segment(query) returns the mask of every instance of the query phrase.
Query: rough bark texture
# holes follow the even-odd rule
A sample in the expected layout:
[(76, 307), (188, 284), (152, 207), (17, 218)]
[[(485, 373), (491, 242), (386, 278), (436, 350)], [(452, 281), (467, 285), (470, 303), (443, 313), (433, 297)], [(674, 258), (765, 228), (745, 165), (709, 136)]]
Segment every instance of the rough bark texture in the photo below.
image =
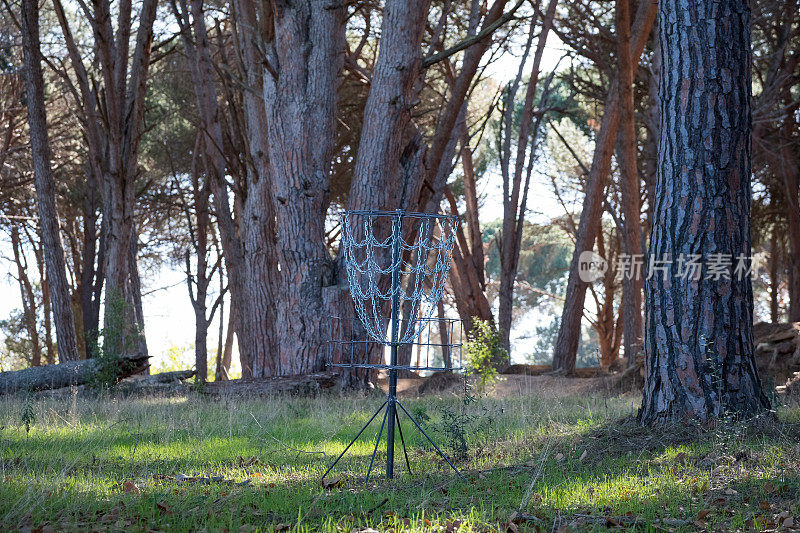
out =
[(325, 243), (325, 210), (328, 203), (329, 173), (335, 138), (339, 74), (344, 58), (344, 4), (313, 0), (273, 1), (274, 41), (272, 49), (265, 59), (266, 68), (263, 74), (263, 92), (267, 123), (266, 128), (276, 212), (278, 250), (282, 281), (282, 294), (277, 303), (276, 329), (286, 341), (279, 344), (279, 352), (273, 361), (272, 375), (305, 373), (314, 366), (325, 338), (321, 318), (324, 314), (323, 287), (333, 284), (333, 265)]
[[(618, 80), (613, 80), (610, 86), (599, 131), (595, 141), (595, 150), (591, 167), (587, 180), (583, 207), (576, 236), (575, 252), (572, 257), (560, 327), (554, 351), (553, 368), (567, 374), (574, 372), (581, 331), (581, 324), (587, 284), (579, 279), (578, 262), (581, 253), (592, 250), (600, 223), (606, 182), (610, 171), (611, 160), (619, 124)], [(631, 63), (637, 65), (654, 20), (657, 8), (655, 3), (641, 2), (637, 10), (637, 14), (633, 24), (631, 43)]]
[(665, 0), (659, 3), (659, 37), (661, 41), (662, 71), (660, 90), (661, 128), (654, 218), (649, 252), (652, 257), (672, 259), (668, 273), (653, 272), (646, 285), (645, 364), (646, 377), (640, 419), (645, 425), (693, 420), (704, 422), (729, 412), (742, 416), (754, 415), (770, 408), (758, 376), (753, 345), (753, 297), (750, 275), (739, 276), (730, 268), (729, 278), (713, 276), (704, 271), (700, 279), (679, 274), (679, 255), (699, 254), (705, 263), (715, 254), (729, 254), (733, 258), (750, 255), (750, 132), (751, 128), (750, 11), (745, 0), (700, 0), (689, 3), (682, 0)]
[(389, 0), (386, 5), (383, 15), (381, 47), (373, 74), (368, 100), (365, 107), (362, 138), (359, 147), (349, 199), (349, 209), (371, 209), (386, 210), (398, 208), (406, 194), (405, 183), (400, 182), (400, 157), (405, 144), (403, 140), (411, 119), (411, 109), (415, 105), (420, 88), (418, 84), (422, 59), (421, 43), (430, 1), (424, 0), (410, 3)]
[[(617, 0), (617, 30), (619, 62), (619, 83), (620, 121), (618, 137), (618, 161), (619, 167), (622, 210), (623, 250), (629, 257), (637, 257), (642, 255), (640, 191), (640, 182), (637, 164), (637, 142), (634, 112), (634, 91), (635, 67), (631, 60), (630, 41), (630, 0)], [(622, 278), (623, 295), (621, 304), (624, 324), (624, 357), (629, 365), (633, 363), (636, 355), (641, 349), (642, 325), (642, 275), (633, 275)]]
[[(57, 365), (47, 365), (9, 372), (0, 373), (0, 394), (6, 394), (18, 392), (33, 391), (52, 389), (81, 385), (89, 383), (100, 369), (98, 359), (65, 362)], [(121, 357), (116, 364), (115, 368), (117, 380), (143, 371), (148, 367), (147, 356), (138, 354)]]
[(272, 396), (278, 394), (286, 394), (294, 396), (312, 396), (333, 388), (339, 384), (339, 374), (334, 372), (319, 372), (310, 374), (278, 376), (256, 380), (239, 380), (209, 383), (202, 393), (207, 395), (227, 397), (234, 396)]
[[(244, 131), (234, 130), (241, 137), (234, 142), (246, 152), (240, 157), (248, 162), (245, 169), (239, 169), (236, 155), (226, 153), (223, 148), (228, 146), (223, 130), (223, 112), (219, 104), (209, 40), (201, 0), (191, 0), (191, 6), (183, 0), (171, 3), (191, 65), (194, 89), (202, 124), (204, 160), (208, 185), (212, 191), (231, 297), (231, 321), (239, 341), (239, 350), (244, 377), (263, 377), (276, 373), (277, 341), (275, 331), (276, 316), (277, 264), (275, 245), (274, 209), (271, 194), (271, 181), (267, 163), (264, 127), (266, 122), (263, 101), (251, 91), (244, 91)], [(257, 60), (256, 48), (261, 37), (253, 5), (247, 2), (235, 2), (237, 34), (244, 74), (250, 87), (260, 87), (262, 65)], [(232, 174), (239, 184), (234, 189), (239, 210), (231, 209), (226, 174)], [(260, 23), (271, 23), (270, 17)], [(229, 122), (239, 124), (234, 117)]]
[(39, 220), (50, 292), (50, 298), (56, 330), (57, 348), (60, 361), (73, 361), (79, 359), (75, 331), (75, 327), (69, 287), (66, 277), (64, 254), (59, 231), (58, 217), (56, 211), (54, 178), (50, 164), (52, 157), (48, 138), (45, 111), (44, 86), (41, 65), (41, 56), (39, 36), (39, 14), (37, 0), (24, 0), (22, 4), (22, 30), (29, 129)]

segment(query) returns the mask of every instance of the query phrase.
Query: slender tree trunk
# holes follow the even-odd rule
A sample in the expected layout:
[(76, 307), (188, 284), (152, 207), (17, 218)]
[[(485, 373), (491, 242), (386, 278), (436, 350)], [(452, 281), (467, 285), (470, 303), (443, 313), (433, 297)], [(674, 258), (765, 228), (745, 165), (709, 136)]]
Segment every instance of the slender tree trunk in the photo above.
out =
[(53, 345), (51, 303), (49, 283), (44, 262), (43, 242), (40, 225), (35, 232), (29, 232), (26, 226), (25, 230), (28, 240), (32, 244), (41, 286), (42, 304), (42, 309), (44, 328), (44, 349), (47, 364), (54, 364), (56, 357), (55, 346)]
[[(634, 90), (635, 69), (630, 56), (630, 0), (617, 0), (617, 30), (619, 62), (619, 75), (620, 123), (618, 137), (618, 148), (623, 220), (623, 250), (632, 261), (642, 256), (640, 190), (640, 182), (637, 164), (637, 143), (634, 112)], [(630, 276), (624, 276), (622, 282), (623, 287), (622, 312), (624, 319), (624, 355), (628, 366), (633, 364), (635, 356), (641, 349), (642, 319), (642, 277), (640, 272), (635, 272)]]
[(30, 280), (27, 273), (27, 265), (21, 243), (18, 225), (12, 224), (10, 232), (14, 259), (17, 269), (17, 279), (19, 284), (23, 309), (23, 318), (31, 344), (31, 366), (41, 366), (41, 347), (36, 316), (37, 312), (36, 300)]
[(769, 265), (770, 287), (770, 318), (772, 323), (779, 323), (779, 307), (778, 303), (780, 258), (777, 231), (773, 227), (770, 243), (770, 258)]
[[(540, 67), (548, 34), (552, 26), (558, 0), (550, 0), (544, 14), (525, 95), (516, 147), (513, 175), (508, 169), (511, 152), (510, 140), (512, 117), (515, 112), (514, 97), (523, 72), (521, 67), (516, 79), (508, 93), (506, 105), (506, 137), (504, 145), (505, 161), (503, 205), (504, 209), (502, 229), (499, 251), (501, 267), (500, 284), (498, 295), (498, 325), (504, 348), (511, 359), (510, 330), (512, 325), (514, 285), (516, 280), (519, 257), (519, 248), (526, 210), (529, 178), (523, 182), (528, 157), (532, 163), (537, 131), (534, 127), (534, 100), (540, 72)], [(528, 43), (524, 57), (527, 56)], [(537, 127), (541, 120), (536, 120)], [(534, 36), (531, 30), (530, 39)]]
[[(469, 334), (474, 328), (474, 321), (477, 319), (494, 323), (494, 319), (491, 308), (485, 293), (484, 251), (477, 213), (470, 213), (471, 209), (477, 211), (477, 195), (474, 176), (471, 166), (471, 156), (464, 162), (469, 161), (469, 171), (465, 165), (464, 176), (467, 225), (470, 233), (469, 240), (465, 234), (464, 226), (460, 224), (456, 231), (456, 244), (453, 251), (451, 272), (449, 277), (459, 315), (463, 322), (464, 331)], [(458, 214), (456, 199), (450, 190), (446, 187), (445, 195), (450, 204), (451, 213)], [(462, 152), (468, 152), (469, 148), (465, 146)]]
[(787, 200), (786, 204), (787, 232), (789, 244), (788, 278), (789, 296), (789, 322), (800, 322), (800, 171), (798, 159), (796, 155), (796, 143), (794, 142), (797, 125), (792, 112), (785, 121), (782, 143), (782, 171)]
[(97, 205), (98, 197), (97, 186), (98, 180), (92, 169), (88, 169), (83, 210), (83, 262), (80, 283), (80, 301), (84, 340), (86, 358), (93, 357), (96, 344), (99, 325), (99, 308), (94, 288), (97, 283), (102, 284), (102, 261), (99, 262), (100, 268), (96, 268), (97, 252)]
[[(140, 276), (138, 265), (138, 242), (137, 233), (134, 228), (132, 235), (132, 240), (130, 246), (130, 273), (131, 297), (136, 320), (136, 332), (137, 352), (142, 355), (148, 355), (148, 349), (146, 339)], [(149, 374), (149, 368), (145, 371)]]
[(222, 364), (222, 368), (223, 370), (221, 379), (225, 381), (229, 380), (232, 359), (232, 355), (234, 340), (234, 335), (235, 331), (233, 327), (236, 319), (231, 315), (234, 310), (232, 309), (229, 313), (229, 317), (227, 330), (225, 340)]
[(31, 146), (38, 211), (43, 243), (47, 275), (50, 284), (52, 309), (56, 328), (58, 351), (60, 361), (72, 361), (79, 359), (69, 287), (66, 277), (63, 249), (59, 232), (58, 216), (56, 209), (54, 179), (50, 163), (52, 158), (47, 132), (45, 109), (44, 86), (41, 64), (41, 56), (39, 36), (39, 19), (38, 4), (36, 0), (24, 0), (22, 4), (22, 30), (24, 57), (25, 84)]
[[(649, 252), (652, 258), (670, 261), (667, 273), (651, 269), (646, 291), (645, 378), (643, 402), (638, 419), (645, 425), (695, 420), (705, 423), (728, 412), (742, 417), (761, 413), (771, 406), (760, 384), (753, 349), (753, 295), (750, 276), (734, 270), (740, 256), (746, 257), (745, 266), (750, 265), (750, 167), (751, 95), (750, 10), (745, 0), (700, 0), (687, 4), (679, 0), (659, 1), (659, 36), (662, 56), (661, 101), (661, 138), (654, 219)], [(680, 272), (680, 255), (699, 254), (706, 266), (700, 280)], [(713, 254), (726, 254), (733, 263), (724, 276), (709, 275), (708, 263), (713, 261)]]
[[(581, 324), (587, 284), (580, 279), (578, 267), (579, 259), (582, 253), (593, 249), (596, 236), (600, 226), (606, 181), (610, 172), (611, 159), (619, 125), (619, 115), (618, 80), (613, 80), (610, 86), (599, 131), (596, 138), (594, 156), (586, 184), (585, 196), (577, 233), (575, 249), (571, 262), (564, 304), (557, 341), (554, 349), (553, 368), (569, 375), (574, 371), (581, 330)], [(656, 14), (657, 4), (650, 2), (640, 2), (633, 26), (631, 44), (631, 64), (638, 64)]]
[(46, 360), (47, 364), (55, 364), (56, 355), (53, 344), (52, 337), (52, 321), (50, 309), (52, 305), (50, 295), (49, 283), (46, 277), (42, 281), (42, 308), (44, 316), (45, 344)]
[(444, 306), (444, 302), (440, 299), (437, 303), (437, 313), (439, 320), (439, 332), (444, 368), (452, 368), (452, 357), (450, 344), (451, 342), (449, 327), (450, 323), (446, 319), (446, 315)]

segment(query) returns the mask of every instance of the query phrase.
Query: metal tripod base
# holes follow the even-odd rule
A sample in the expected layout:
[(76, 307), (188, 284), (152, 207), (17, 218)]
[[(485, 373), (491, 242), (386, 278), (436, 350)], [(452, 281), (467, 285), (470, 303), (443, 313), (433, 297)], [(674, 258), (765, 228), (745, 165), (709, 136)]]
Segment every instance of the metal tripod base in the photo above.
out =
[(389, 422), (387, 433), (387, 462), (386, 477), (391, 480), (394, 476), (393, 468), (394, 454), (394, 423), (396, 423), (404, 453), (407, 470), (411, 474), (410, 464), (404, 440), (399, 413), (396, 409), (397, 405), (414, 424), (418, 431), (422, 433), (438, 453), (462, 480), (466, 480), (463, 476), (420, 425), (410, 414), (396, 397), (389, 396), (336, 459), (322, 476), (323, 480), (376, 418), (384, 408), (386, 408), (371, 458), (365, 482), (368, 483), (382, 436), (384, 428), (387, 424), (387, 418), (395, 419)]

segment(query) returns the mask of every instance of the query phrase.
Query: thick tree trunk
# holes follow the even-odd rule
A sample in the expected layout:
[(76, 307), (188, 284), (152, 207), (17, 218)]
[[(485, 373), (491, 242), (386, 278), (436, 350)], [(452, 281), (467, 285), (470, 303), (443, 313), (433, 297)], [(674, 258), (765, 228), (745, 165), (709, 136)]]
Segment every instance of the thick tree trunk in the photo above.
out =
[(50, 162), (52, 158), (47, 132), (44, 92), (39, 35), (39, 13), (37, 0), (23, 0), (21, 13), (26, 87), (29, 127), (37, 202), (47, 274), (51, 291), (51, 300), (56, 330), (58, 352), (60, 361), (73, 361), (79, 358), (77, 347), (69, 286), (66, 277), (63, 249), (60, 236), (55, 200), (54, 180)]
[[(619, 125), (619, 115), (618, 80), (613, 80), (610, 86), (599, 131), (596, 138), (594, 156), (587, 180), (583, 207), (576, 236), (575, 250), (571, 261), (565, 299), (559, 331), (554, 351), (553, 369), (569, 374), (574, 372), (577, 352), (581, 331), (581, 322), (587, 286), (579, 277), (578, 265), (580, 256), (583, 252), (592, 250), (600, 224), (606, 182), (610, 171), (611, 159)], [(650, 2), (640, 2), (634, 22), (630, 46), (631, 50), (631, 65), (638, 64), (656, 14), (657, 4)]]
[[(56, 365), (48, 365), (16, 371), (0, 373), (0, 394), (44, 390), (82, 385), (90, 383), (100, 369), (100, 364), (98, 359), (83, 360), (66, 362)], [(115, 379), (119, 380), (132, 375), (140, 373), (148, 367), (148, 357), (140, 354), (134, 354), (120, 358), (114, 365)]]
[(106, 353), (116, 356), (122, 355), (133, 349), (137, 341), (138, 327), (132, 294), (131, 275), (131, 243), (133, 239), (133, 211), (134, 205), (132, 188), (133, 184), (119, 175), (115, 176), (108, 174), (105, 179), (104, 211), (108, 221), (106, 234), (105, 279), (106, 283), (104, 309), (103, 332), (103, 349)]
[[(751, 129), (750, 10), (745, 0), (701, 0), (688, 4), (678, 0), (664, 0), (659, 3), (659, 34), (662, 58), (661, 99), (661, 136), (654, 220), (649, 253), (653, 259), (671, 261), (665, 273), (652, 268), (646, 289), (645, 380), (643, 403), (638, 417), (644, 425), (696, 420), (705, 423), (729, 412), (741, 417), (759, 414), (770, 407), (757, 374), (753, 343), (753, 296), (750, 275), (734, 269), (742, 256), (747, 267), (750, 263), (750, 133)], [(680, 272), (680, 257), (698, 253), (705, 267), (700, 277)], [(717, 258), (734, 262), (723, 275), (715, 275), (707, 266), (715, 261), (713, 254), (728, 254)]]
[[(617, 30), (619, 62), (619, 77), (620, 121), (618, 137), (618, 159), (620, 174), (622, 207), (623, 251), (631, 261), (638, 261), (642, 253), (640, 191), (640, 182), (637, 164), (637, 142), (634, 112), (634, 90), (635, 69), (630, 56), (630, 0), (617, 0)], [(633, 365), (636, 354), (641, 350), (642, 320), (642, 274), (639, 270), (623, 277), (622, 313), (624, 318), (624, 356), (628, 366)]]
[(274, 28), (275, 32), (273, 52), (266, 58), (263, 76), (263, 94), (267, 120), (266, 129), (276, 213), (278, 250), (283, 292), (277, 302), (276, 330), (280, 332), (279, 352), (271, 361), (272, 367), (267, 375), (306, 373), (314, 367), (325, 338), (323, 288), (334, 283), (333, 263), (325, 244), (325, 211), (328, 204), (329, 175), (336, 134), (337, 91), (345, 50), (345, 6), (341, 3), (330, 5), (323, 2), (304, 0), (289, 3), (283, 0), (273, 2)]

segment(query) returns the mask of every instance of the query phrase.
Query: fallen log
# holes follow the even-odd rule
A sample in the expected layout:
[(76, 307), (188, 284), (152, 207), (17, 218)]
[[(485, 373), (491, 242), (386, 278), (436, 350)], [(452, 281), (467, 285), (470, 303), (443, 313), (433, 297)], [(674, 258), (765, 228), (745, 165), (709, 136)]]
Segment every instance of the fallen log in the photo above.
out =
[[(505, 367), (500, 370), (500, 374), (507, 375), (518, 375), (537, 376), (549, 374), (553, 372), (552, 365), (548, 364), (544, 365), (524, 364), (513, 364)], [(574, 377), (579, 378), (594, 378), (603, 376), (607, 374), (601, 367), (577, 367), (575, 371)]]
[(280, 394), (286, 394), (298, 396), (312, 396), (324, 390), (333, 388), (340, 384), (339, 373), (335, 372), (319, 372), (317, 373), (256, 379), (237, 380), (214, 382), (207, 383), (202, 389), (203, 394), (214, 396), (228, 396), (232, 395), (255, 396), (268, 396)]
[(149, 356), (141, 354), (131, 354), (123, 357), (115, 361), (94, 359), (90, 359), (33, 367), (17, 371), (0, 372), (0, 394), (7, 394), (28, 391), (37, 391), (83, 385), (91, 382), (101, 370), (106, 370), (103, 365), (111, 363), (113, 376), (116, 381), (143, 371), (149, 366), (148, 362)]
[(146, 385), (169, 384), (179, 384), (185, 380), (189, 379), (195, 376), (196, 372), (195, 370), (180, 370), (178, 371), (171, 371), (148, 375), (134, 376), (130, 378), (130, 382), (135, 385)]
[(800, 322), (794, 323), (759, 323), (754, 325), (754, 338), (756, 362), (762, 381), (769, 380), (776, 385), (782, 384), (800, 370)]

